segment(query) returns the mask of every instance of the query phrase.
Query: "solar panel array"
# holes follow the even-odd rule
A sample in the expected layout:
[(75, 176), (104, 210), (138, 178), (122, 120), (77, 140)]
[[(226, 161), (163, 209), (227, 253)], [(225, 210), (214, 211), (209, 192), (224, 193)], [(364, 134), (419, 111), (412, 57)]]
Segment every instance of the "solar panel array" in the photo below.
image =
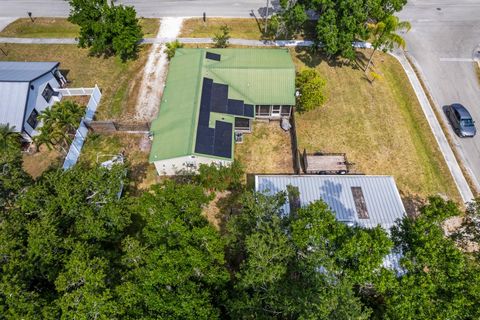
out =
[(221, 57), (221, 55), (220, 54), (210, 53), (212, 52), (207, 52), (206, 54), (206, 58), (211, 60), (220, 61)]

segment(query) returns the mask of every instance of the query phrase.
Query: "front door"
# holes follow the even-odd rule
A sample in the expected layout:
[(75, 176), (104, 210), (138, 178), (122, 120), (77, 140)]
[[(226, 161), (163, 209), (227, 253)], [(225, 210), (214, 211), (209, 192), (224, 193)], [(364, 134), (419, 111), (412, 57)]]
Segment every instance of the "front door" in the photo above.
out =
[(273, 105), (272, 107), (272, 111), (271, 113), (272, 117), (280, 117), (281, 110), (281, 106), (277, 105)]

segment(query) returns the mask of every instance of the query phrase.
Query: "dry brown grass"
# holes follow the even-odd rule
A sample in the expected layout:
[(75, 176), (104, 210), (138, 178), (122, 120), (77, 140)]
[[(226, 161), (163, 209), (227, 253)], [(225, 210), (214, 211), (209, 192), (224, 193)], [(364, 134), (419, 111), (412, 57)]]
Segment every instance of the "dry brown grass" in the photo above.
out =
[[(69, 22), (64, 18), (35, 18), (33, 23), (29, 18), (20, 18), (11, 23), (0, 33), (0, 37), (40, 38), (73, 38), (78, 37), (80, 28), (76, 25)], [(155, 37), (159, 24), (159, 19), (144, 18), (146, 19), (139, 19), (140, 26), (141, 26), (144, 33), (144, 37)]]
[(266, 122), (254, 122), (252, 134), (244, 134), (244, 142), (235, 145), (235, 159), (239, 161), (244, 167), (246, 173), (293, 173), (293, 163), (291, 151), (291, 145), (290, 134), (281, 129), (279, 122), (273, 122), (267, 123)]
[(28, 173), (34, 178), (38, 177), (46, 170), (53, 166), (62, 165), (64, 156), (56, 150), (49, 150), (45, 147), (41, 147), (39, 152), (33, 153), (24, 153), (22, 157), (23, 159), (23, 169)]
[(9, 56), (1, 56), (0, 60), (19, 61), (59, 61), (61, 70), (68, 70), (67, 77), (70, 82), (68, 87), (92, 87), (97, 83), (102, 91), (102, 99), (96, 115), (96, 119), (110, 119), (129, 118), (135, 113), (135, 106), (138, 90), (134, 90), (141, 78), (144, 65), (148, 56), (150, 45), (142, 46), (137, 60), (124, 63), (117, 57), (104, 58), (92, 57), (88, 55), (88, 50), (79, 48), (74, 45), (8, 44), (1, 47)]
[(129, 174), (131, 182), (131, 186), (136, 189), (145, 189), (161, 180), (158, 176), (154, 165), (148, 162), (148, 157), (150, 149), (150, 141), (145, 134), (116, 133), (110, 134), (105, 134), (101, 135), (93, 133), (88, 136), (82, 151), (80, 158), (80, 162), (90, 163), (88, 164), (96, 165), (113, 157), (113, 156), (123, 152), (129, 167)]
[(183, 23), (179, 38), (180, 37), (210, 38), (211, 38), (219, 31), (221, 26), (227, 25), (231, 28), (230, 35), (232, 38), (253, 39), (259, 39), (262, 37), (261, 26), (258, 25), (255, 19), (251, 18), (207, 18), (205, 24), (201, 18), (194, 18), (190, 19), (186, 19)]
[(376, 71), (382, 78), (371, 83), (366, 79), (363, 70), (346, 65), (330, 65), (319, 56), (311, 57), (303, 51), (291, 51), (297, 68), (303, 68), (307, 65), (314, 66), (327, 80), (327, 89), (328, 101), (324, 106), (296, 117), (299, 149), (305, 148), (310, 152), (318, 151), (329, 152), (346, 152), (349, 160), (356, 163), (356, 169), (367, 174), (393, 175), (403, 195), (407, 197), (419, 196), (423, 198), (436, 194), (446, 195), (455, 200), (461, 200), (456, 187), (411, 86), (400, 64), (393, 57), (378, 52), (374, 62)]

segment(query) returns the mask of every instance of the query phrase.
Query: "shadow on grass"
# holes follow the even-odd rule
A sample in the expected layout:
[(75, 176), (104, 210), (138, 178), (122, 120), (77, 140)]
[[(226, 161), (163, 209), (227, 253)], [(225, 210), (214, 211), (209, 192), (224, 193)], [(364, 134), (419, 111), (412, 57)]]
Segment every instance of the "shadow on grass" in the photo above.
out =
[(401, 198), (405, 208), (407, 216), (414, 218), (417, 217), (420, 213), (420, 208), (421, 208), (426, 204), (426, 200), (418, 195), (408, 194), (401, 192)]
[(307, 66), (311, 68), (315, 68), (322, 63), (327, 63), (331, 67), (350, 67), (356, 69), (360, 68), (356, 63), (340, 57), (336, 56), (330, 56), (321, 50), (312, 48), (314, 47), (295, 47), (295, 51), (297, 58), (303, 62)]

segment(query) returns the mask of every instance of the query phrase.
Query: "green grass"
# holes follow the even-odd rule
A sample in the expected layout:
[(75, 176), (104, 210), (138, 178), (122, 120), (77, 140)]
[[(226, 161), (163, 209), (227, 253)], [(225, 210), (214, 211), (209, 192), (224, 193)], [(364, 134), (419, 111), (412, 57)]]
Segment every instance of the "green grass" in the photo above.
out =
[(52, 45), (30, 44), (6, 44), (1, 47), (9, 55), (0, 57), (1, 60), (18, 61), (60, 61), (60, 69), (67, 71), (67, 78), (70, 82), (68, 87), (92, 87), (97, 83), (102, 91), (102, 99), (96, 114), (97, 119), (106, 119), (131, 118), (135, 111), (135, 105), (138, 92), (138, 85), (140, 81), (150, 45), (142, 46), (137, 60), (124, 63), (117, 57), (103, 58), (92, 57), (88, 55), (88, 50), (79, 48), (74, 45)]
[[(73, 38), (77, 37), (80, 29), (78, 26), (69, 22), (64, 18), (35, 18), (34, 23), (28, 18), (20, 18), (11, 23), (0, 33), (0, 37), (38, 38)], [(159, 23), (159, 19), (140, 19), (140, 24), (144, 33), (144, 37), (155, 37), (158, 30)]]
[(346, 152), (349, 161), (356, 163), (356, 170), (365, 174), (393, 175), (404, 197), (425, 197), (436, 194), (442, 194), (459, 201), (459, 195), (453, 180), (412, 88), (400, 64), (392, 57), (386, 54), (378, 53), (374, 61), (376, 73), (381, 77), (372, 83), (367, 79), (362, 70), (346, 65), (329, 64), (320, 56), (316, 55), (312, 57), (304, 51), (291, 51), (298, 70), (308, 65), (316, 68), (327, 80), (327, 89), (328, 100), (325, 105), (314, 110), (297, 116), (297, 135), (300, 149), (306, 148), (307, 152)]

